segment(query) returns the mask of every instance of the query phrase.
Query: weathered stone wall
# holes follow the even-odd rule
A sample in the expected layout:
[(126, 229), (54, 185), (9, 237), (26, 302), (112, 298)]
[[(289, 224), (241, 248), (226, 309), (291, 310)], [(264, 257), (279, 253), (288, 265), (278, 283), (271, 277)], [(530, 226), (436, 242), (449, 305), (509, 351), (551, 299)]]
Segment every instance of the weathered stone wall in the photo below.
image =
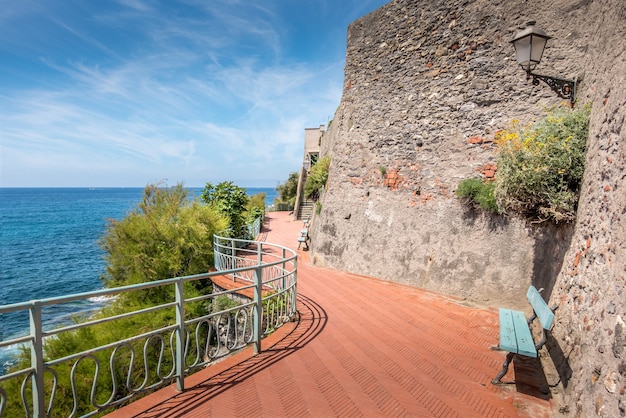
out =
[[(519, 219), (488, 216), (467, 210), (454, 198), (454, 191), (461, 180), (478, 175), (492, 175), (495, 158), (493, 139), (496, 131), (507, 127), (512, 119), (530, 121), (543, 114), (543, 107), (563, 102), (546, 86), (532, 86), (516, 63), (509, 39), (531, 19), (537, 20), (554, 37), (544, 55), (543, 71), (574, 78), (580, 70), (576, 64), (584, 57), (586, 41), (582, 35), (569, 32), (560, 16), (574, 18), (583, 12), (577, 9), (553, 11), (541, 2), (536, 2), (540, 12), (550, 16), (543, 19), (525, 14), (531, 7), (511, 0), (498, 7), (487, 1), (395, 1), (352, 24), (349, 28), (343, 97), (330, 129), (323, 141), (323, 151), (333, 155), (328, 190), (322, 201), (323, 209), (316, 226), (313, 246), (314, 262), (462, 296), (473, 302), (523, 307), (525, 291), (530, 283), (547, 288), (561, 268), (552, 261), (562, 258), (571, 237), (571, 227), (564, 226), (548, 231)], [(553, 251), (547, 255), (545, 244)]]
[[(558, 368), (564, 390), (556, 406), (577, 415), (623, 416), (626, 369), (623, 359), (626, 310), (623, 292), (626, 278), (624, 164), (624, 63), (625, 4), (622, 0), (486, 1), (420, 1), (396, 0), (354, 23), (349, 27), (343, 98), (322, 143), (322, 152), (333, 155), (328, 186), (312, 230), (312, 260), (316, 263), (458, 295), (481, 305), (525, 307), (525, 291), (530, 283), (544, 288), (552, 303), (560, 303), (550, 353)], [(454, 196), (454, 190), (463, 178), (491, 175), (497, 163), (493, 145), (494, 133), (516, 119), (526, 123), (542, 116), (542, 108), (563, 102), (546, 85), (532, 86), (516, 64), (509, 40), (532, 19), (552, 36), (537, 72), (569, 78), (584, 76), (578, 91), (579, 102), (593, 102), (588, 159), (576, 230), (571, 226), (550, 227), (533, 225), (512, 217), (487, 216), (464, 208)]]
[(585, 62), (586, 70), (585, 86), (593, 100), (587, 158), (575, 233), (552, 296), (552, 302), (561, 304), (556, 319), (550, 353), (557, 366), (565, 393), (563, 412), (569, 411), (574, 416), (626, 417), (626, 364), (624, 347), (626, 340), (626, 203), (626, 55), (624, 50), (626, 27), (626, 1), (591, 1), (586, 8), (586, 19), (578, 27), (588, 30), (588, 49)]

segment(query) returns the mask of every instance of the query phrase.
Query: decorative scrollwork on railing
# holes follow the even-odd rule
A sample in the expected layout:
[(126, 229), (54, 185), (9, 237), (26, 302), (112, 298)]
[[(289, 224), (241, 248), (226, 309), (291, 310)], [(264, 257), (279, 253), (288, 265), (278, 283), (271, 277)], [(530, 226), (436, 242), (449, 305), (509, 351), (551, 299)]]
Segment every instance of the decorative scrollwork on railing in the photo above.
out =
[[(20, 392), (22, 400), (25, 416), (29, 417), (34, 416), (30, 408), (30, 402), (27, 401), (27, 391), (28, 383), (31, 382), (35, 375), (34, 370), (29, 371), (31, 372), (26, 373), (24, 379), (22, 383)], [(56, 395), (58, 383), (58, 378), (57, 374), (55, 370), (51, 368), (45, 367), (45, 373), (49, 373), (53, 376), (51, 393), (49, 402), (47, 408), (46, 412), (46, 416), (50, 416), (53, 407), (53, 403)], [(0, 417), (2, 417), (4, 408), (0, 406)], [(2, 399), (6, 398), (6, 393), (3, 393)], [(4, 390), (0, 387), (0, 391), (4, 392)]]
[[(142, 291), (153, 288), (163, 288), (175, 295), (174, 300), (124, 313), (87, 319), (83, 322), (44, 331), (41, 318), (35, 321), (36, 334), (9, 340), (0, 340), (0, 347), (22, 344), (33, 353), (42, 352), (51, 358), (39, 358), (32, 365), (27, 361), (20, 369), (20, 363), (0, 377), (0, 417), (19, 415), (36, 415), (92, 416), (127, 402), (138, 395), (175, 382), (184, 390), (184, 376), (254, 342), (259, 352), (261, 337), (270, 333), (295, 316), (296, 286), (296, 255), (294, 251), (270, 244), (216, 237), (215, 267), (220, 271), (207, 274), (170, 279), (37, 301), (38, 308), (100, 296), (108, 297), (126, 292)], [(35, 336), (52, 337), (65, 333), (73, 334), (73, 338), (88, 338), (96, 327), (105, 322), (126, 321), (141, 321), (141, 316), (159, 312), (171, 312), (176, 309), (176, 319), (166, 325), (156, 325), (143, 333), (70, 354), (56, 356), (46, 352), (46, 343), (35, 349)], [(254, 289), (254, 294), (263, 296), (261, 301), (237, 294), (237, 290), (227, 290), (186, 299), (183, 285), (188, 282), (210, 279), (221, 274), (235, 274), (244, 280), (243, 289)], [(35, 304), (25, 303), (0, 306), (0, 313), (26, 311), (36, 318), (32, 311)], [(220, 303), (214, 303), (220, 297), (231, 299), (218, 311)], [(198, 311), (197, 306), (206, 306), (206, 311)], [(186, 310), (192, 304), (197, 308)]]
[(1, 387), (0, 388), (0, 416), (3, 416), (4, 410), (6, 406), (7, 400), (7, 395), (5, 390)]
[[(149, 367), (148, 366), (148, 352), (151, 340), (157, 340), (159, 344), (158, 353), (158, 359), (155, 373), (158, 382), (151, 385), (147, 385), (147, 381), (141, 389), (151, 389), (157, 386), (162, 382), (170, 382), (172, 379), (176, 371), (173, 365), (175, 356), (174, 343), (175, 331), (170, 332), (169, 344), (167, 346), (163, 334), (158, 334), (148, 337), (144, 346), (144, 365), (146, 372), (146, 380), (147, 380)], [(165, 356), (165, 351), (166, 347), (169, 347), (170, 355), (168, 359), (170, 363), (170, 371), (164, 376), (162, 370), (164, 366)]]
[(264, 333), (268, 334), (292, 319), (291, 307), (295, 301), (293, 298), (295, 293), (291, 290), (283, 291), (267, 299), (264, 305), (264, 318), (263, 322), (264, 328)]
[(216, 359), (245, 346), (251, 342), (253, 335), (252, 331), (253, 325), (251, 304), (246, 304), (189, 322), (188, 327), (194, 327), (193, 332), (187, 332), (186, 347), (192, 346), (186, 350), (186, 369), (191, 370), (205, 366)]

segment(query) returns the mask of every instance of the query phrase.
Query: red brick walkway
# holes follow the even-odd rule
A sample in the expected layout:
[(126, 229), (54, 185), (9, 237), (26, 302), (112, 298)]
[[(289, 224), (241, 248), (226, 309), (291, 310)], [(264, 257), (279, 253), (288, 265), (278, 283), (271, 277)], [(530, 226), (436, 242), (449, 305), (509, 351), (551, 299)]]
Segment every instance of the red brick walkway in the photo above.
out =
[[(311, 266), (308, 261), (308, 253), (301, 250), (299, 254), (298, 283), (298, 308), (301, 321), (286, 325), (263, 342), (263, 352), (255, 356), (250, 348), (188, 378), (185, 392), (179, 393), (172, 387), (166, 388), (113, 413), (109, 417), (388, 417), (396, 416), (437, 417), (550, 417), (550, 399), (538, 390), (542, 377), (539, 366), (533, 361), (515, 363), (503, 380), (518, 383), (494, 387), (489, 381), (497, 374), (505, 353), (489, 350), (498, 341), (498, 316), (495, 309), (483, 310), (466, 307), (453, 298), (389, 282)], [(286, 213), (269, 213), (264, 236), (266, 241), (296, 248), (302, 222), (292, 221)]]

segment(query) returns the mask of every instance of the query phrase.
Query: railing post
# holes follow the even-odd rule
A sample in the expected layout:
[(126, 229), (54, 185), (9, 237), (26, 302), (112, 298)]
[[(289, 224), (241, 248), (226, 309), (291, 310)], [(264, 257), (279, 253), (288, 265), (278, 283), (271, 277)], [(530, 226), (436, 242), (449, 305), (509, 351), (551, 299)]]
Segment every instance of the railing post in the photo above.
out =
[(175, 284), (176, 307), (176, 321), (177, 325), (176, 338), (176, 354), (175, 363), (177, 386), (177, 391), (184, 391), (184, 385), (185, 347), (185, 325), (184, 302), (184, 283), (182, 279), (178, 279)]
[(292, 287), (293, 291), (292, 292), (293, 296), (292, 301), (291, 313), (294, 314), (296, 313), (297, 291), (297, 257), (294, 257), (293, 260)]
[(254, 353), (258, 355), (261, 351), (261, 343), (263, 315), (262, 296), (262, 266), (258, 265), (255, 269), (254, 278), (255, 278), (254, 295), (254, 318), (255, 318), (253, 326), (254, 342)]
[(44, 385), (44, 368), (43, 345), (42, 312), (42, 308), (40, 302), (34, 301), (30, 309), (30, 332), (33, 337), (31, 345), (31, 365), (34, 369), (34, 375), (32, 379), (33, 415), (37, 418), (46, 416)]
[[(230, 238), (231, 242), (231, 269), (233, 269), (233, 271), (236, 267), (236, 263), (235, 256), (236, 252), (235, 240), (234, 238)], [(235, 281), (235, 276), (233, 273), (233, 281)]]
[(286, 287), (286, 274), (285, 276), (286, 268), (286, 261), (285, 263), (286, 255), (286, 249), (284, 248), (282, 248), (281, 255), (282, 261), (283, 259), (282, 268), (282, 286), (281, 290), (284, 290)]
[(222, 260), (225, 255), (221, 255), (221, 252), (224, 251), (223, 247), (222, 238), (220, 238), (216, 235), (213, 236), (214, 258), (214, 265), (217, 271), (218, 270), (223, 270), (225, 266), (222, 266)]

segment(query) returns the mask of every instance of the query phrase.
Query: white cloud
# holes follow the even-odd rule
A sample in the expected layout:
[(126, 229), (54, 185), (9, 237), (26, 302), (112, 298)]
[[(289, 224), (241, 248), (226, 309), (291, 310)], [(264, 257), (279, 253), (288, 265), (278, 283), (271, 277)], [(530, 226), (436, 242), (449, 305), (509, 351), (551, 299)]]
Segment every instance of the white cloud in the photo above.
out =
[[(0, 64), (0, 143), (2, 174), (0, 185), (76, 185), (113, 185), (138, 186), (165, 178), (200, 185), (207, 181), (240, 180), (244, 185), (260, 181), (282, 181), (301, 164), (304, 128), (325, 124), (338, 105), (341, 92), (343, 57), (330, 54), (325, 61), (309, 62), (287, 50), (285, 20), (277, 3), (269, 1), (261, 6), (225, 0), (152, 3), (139, 0), (118, 0), (115, 8), (104, 3), (71, 2), (61, 7), (33, 11), (34, 4), (0, 14), (9, 24), (0, 34), (10, 40), (0, 52), (9, 56), (19, 49), (32, 69), (29, 78), (37, 77), (37, 84), (13, 83), (2, 77), (3, 71), (19, 72), (18, 68)], [(16, 26), (11, 26), (12, 16), (20, 15), (20, 23), (30, 15), (42, 20), (48, 12), (47, 25), (43, 25), (33, 39)], [(42, 42), (48, 32), (68, 37), (70, 45), (59, 44), (57, 49), (47, 48), (52, 39)]]

